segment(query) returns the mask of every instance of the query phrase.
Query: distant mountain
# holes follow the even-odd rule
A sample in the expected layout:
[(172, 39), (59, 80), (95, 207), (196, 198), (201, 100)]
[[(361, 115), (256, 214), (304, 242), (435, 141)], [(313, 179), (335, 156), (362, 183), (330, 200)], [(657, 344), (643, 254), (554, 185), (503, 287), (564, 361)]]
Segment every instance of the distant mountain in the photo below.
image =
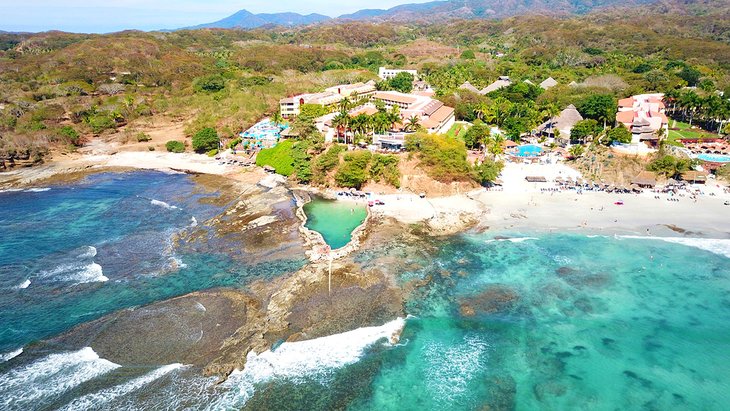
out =
[(224, 28), (229, 29), (233, 28), (250, 29), (269, 25), (286, 26), (295, 26), (312, 24), (332, 19), (328, 16), (317, 14), (302, 15), (297, 13), (267, 13), (255, 14), (246, 10), (242, 10), (232, 15), (219, 21), (186, 28), (185, 29)]
[[(215, 22), (187, 28), (189, 29), (212, 28), (235, 28), (250, 29), (269, 25), (294, 26), (313, 24), (335, 20), (386, 21), (409, 22), (432, 22), (456, 19), (502, 18), (525, 14), (545, 14), (558, 15), (587, 13), (600, 8), (636, 6), (656, 3), (669, 0), (445, 0), (411, 4), (404, 4), (388, 9), (366, 9), (340, 16), (335, 19), (319, 14), (302, 15), (295, 13), (254, 14), (244, 10), (222, 20)], [(685, 4), (705, 2), (711, 2), (715, 0), (678, 0)]]

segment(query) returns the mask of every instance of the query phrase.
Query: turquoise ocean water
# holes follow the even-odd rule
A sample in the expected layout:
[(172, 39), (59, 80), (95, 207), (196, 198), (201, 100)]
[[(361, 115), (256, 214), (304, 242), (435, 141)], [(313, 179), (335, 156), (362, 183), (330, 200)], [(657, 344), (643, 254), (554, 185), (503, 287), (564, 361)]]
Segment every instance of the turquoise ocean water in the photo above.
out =
[[(409, 269), (396, 273), (399, 283), (428, 280), (406, 303), (407, 319), (307, 342), (284, 343), (272, 351), (249, 357), (247, 367), (222, 384), (179, 365), (126, 373), (88, 351), (58, 354), (15, 366), (12, 359), (0, 367), (0, 409), (28, 409), (30, 403), (41, 409), (187, 409), (516, 410), (724, 410), (730, 402), (730, 256), (726, 243), (692, 239), (688, 245), (653, 239), (534, 233), (499, 233), (509, 241), (490, 233), (461, 235), (432, 241), (438, 251), (409, 254), (395, 242), (355, 256), (367, 268), (379, 256), (398, 256)], [(164, 277), (151, 273), (167, 265), (166, 245), (150, 233), (184, 228), (191, 217), (219, 211), (198, 204), (186, 176), (103, 175), (82, 184), (40, 193), (1, 193), (0, 204), (8, 206), (7, 198), (28, 198), (14, 213), (0, 212), (8, 233), (17, 234), (10, 247), (3, 238), (0, 271), (2, 352), (9, 352), (37, 338), (54, 335), (76, 324), (130, 304), (159, 300), (198, 288), (243, 285), (249, 275), (273, 275), (260, 268), (255, 272), (239, 268), (217, 255), (172, 255), (188, 267), (170, 270)], [(100, 281), (97, 270), (59, 270), (73, 255), (87, 266), (98, 263), (108, 281)], [(115, 265), (110, 243), (129, 251), (136, 268)], [(137, 198), (153, 198), (180, 207), (183, 217), (166, 220), (169, 209)], [(151, 214), (144, 224), (133, 223), (142, 209)], [(400, 342), (388, 342), (389, 335), (402, 327)], [(74, 241), (65, 236), (69, 229), (79, 234)], [(28, 288), (14, 288), (30, 278)], [(134, 244), (149, 237), (143, 248)], [(168, 182), (155, 188), (157, 178)], [(82, 208), (75, 198), (90, 205)], [(48, 230), (29, 230), (30, 225)], [(83, 190), (101, 190), (92, 195)]]

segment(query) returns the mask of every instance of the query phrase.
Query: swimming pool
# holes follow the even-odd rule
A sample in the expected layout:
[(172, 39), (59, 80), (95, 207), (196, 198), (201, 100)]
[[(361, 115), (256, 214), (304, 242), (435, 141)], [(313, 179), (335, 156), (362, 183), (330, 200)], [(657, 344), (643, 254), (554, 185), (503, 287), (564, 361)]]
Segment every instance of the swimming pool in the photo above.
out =
[(289, 124), (282, 124), (278, 125), (268, 119), (266, 119), (256, 124), (244, 132), (240, 134), (240, 137), (244, 139), (251, 139), (255, 140), (255, 145), (260, 146), (274, 146), (280, 137), (280, 132), (289, 128)]
[(535, 157), (539, 155), (543, 151), (542, 147), (531, 144), (526, 145), (518, 146), (516, 155), (520, 157)]
[(705, 154), (700, 154), (696, 156), (699, 160), (711, 162), (725, 163), (730, 162), (730, 155)]

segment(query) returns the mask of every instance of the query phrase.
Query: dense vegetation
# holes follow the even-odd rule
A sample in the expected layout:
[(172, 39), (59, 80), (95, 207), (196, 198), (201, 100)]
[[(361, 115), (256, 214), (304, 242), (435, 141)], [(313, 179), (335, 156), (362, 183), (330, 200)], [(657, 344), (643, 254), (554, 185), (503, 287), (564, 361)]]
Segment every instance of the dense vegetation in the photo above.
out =
[[(573, 138), (579, 142), (601, 133), (603, 143), (626, 140), (626, 132), (619, 129), (603, 132), (613, 125), (616, 99), (639, 92), (666, 91), (674, 103), (668, 108), (673, 116), (718, 132), (728, 132), (728, 103), (716, 91), (730, 95), (730, 20), (727, 7), (699, 7), (668, 3), (630, 11), (606, 11), (579, 17), (522, 16), (503, 20), (475, 20), (417, 24), (356, 22), (286, 29), (176, 31), (168, 33), (125, 32), (106, 35), (54, 33), (0, 35), (0, 158), (41, 161), (48, 149), (72, 150), (97, 136), (115, 139), (117, 130), (131, 130), (133, 135), (150, 123), (184, 121), (187, 138), (202, 132), (208, 137), (192, 148), (203, 153), (218, 148), (213, 132), (228, 145), (238, 133), (266, 114), (275, 113), (279, 98), (299, 92), (316, 91), (338, 83), (371, 80), (381, 65), (418, 69), (444, 102), (456, 108), (457, 118), (497, 125), (514, 139), (573, 103), (588, 121)], [(262, 151), (259, 161), (306, 182), (322, 183), (335, 178), (354, 187), (364, 179), (394, 183), (392, 161), (373, 156), (368, 162), (322, 146), (306, 121), (293, 126), (306, 142), (284, 143), (272, 151)], [(420, 136), (414, 151), (431, 176), (443, 181), (468, 179), (490, 174), (491, 163), (483, 164), (478, 172), (463, 158), (464, 143)], [(392, 123), (392, 114), (381, 110), (377, 115), (342, 120), (342, 126), (363, 135)], [(515, 84), (484, 96), (457, 88), (467, 80), (480, 89), (502, 75), (509, 75)], [(485, 125), (467, 133), (464, 139), (468, 148), (499, 147)], [(400, 77), (380, 84), (381, 88), (405, 90), (409, 85)], [(546, 91), (523, 80), (537, 84), (551, 75), (560, 84)]]

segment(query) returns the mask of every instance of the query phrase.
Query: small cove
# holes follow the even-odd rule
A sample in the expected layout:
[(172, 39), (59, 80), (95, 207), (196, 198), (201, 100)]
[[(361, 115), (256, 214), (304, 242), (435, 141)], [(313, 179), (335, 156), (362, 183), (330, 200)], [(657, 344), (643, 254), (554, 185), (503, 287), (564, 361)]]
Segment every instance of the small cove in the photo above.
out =
[(323, 199), (314, 197), (312, 201), (304, 205), (303, 209), (307, 217), (306, 227), (321, 234), (327, 244), (334, 250), (345, 246), (351, 239), (352, 232), (360, 225), (361, 225), (367, 216), (367, 211), (365, 206), (357, 203)]

